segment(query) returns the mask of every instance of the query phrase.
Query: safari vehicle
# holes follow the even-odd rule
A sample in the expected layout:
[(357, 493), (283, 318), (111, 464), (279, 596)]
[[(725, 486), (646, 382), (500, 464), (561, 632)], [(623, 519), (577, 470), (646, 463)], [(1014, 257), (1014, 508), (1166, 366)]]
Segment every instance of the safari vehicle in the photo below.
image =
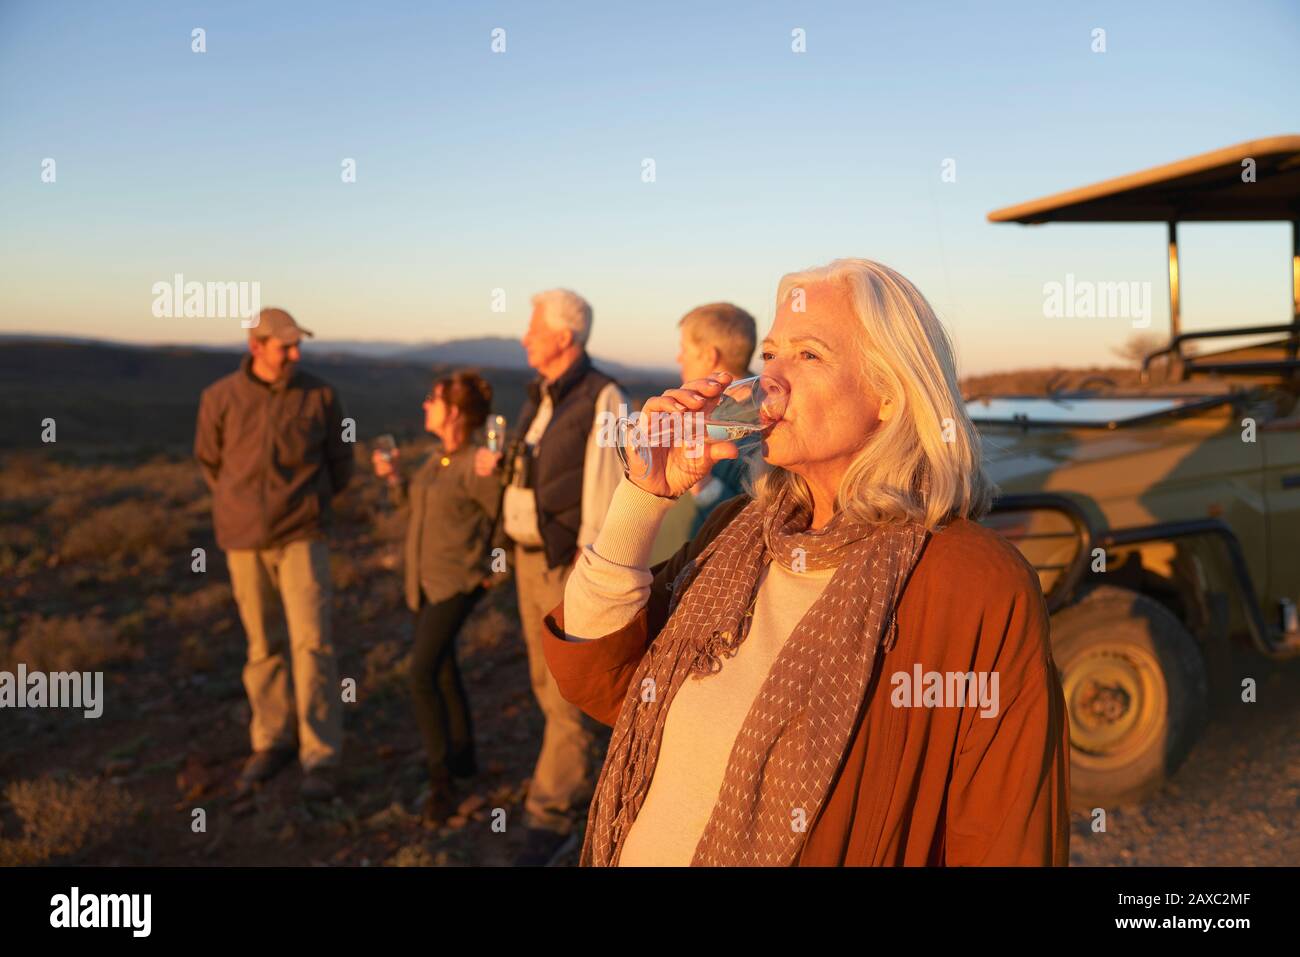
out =
[[(983, 436), (988, 471), (1002, 492), (986, 523), (1013, 541), (1037, 570), (1052, 618), (1051, 639), (1071, 724), (1071, 781), (1074, 807), (1081, 809), (1138, 801), (1154, 792), (1187, 754), (1212, 712), (1210, 702), (1243, 701), (1243, 677), (1258, 676), (1256, 655), (1279, 660), (1300, 655), (1300, 405), (1300, 135), (1257, 140), (993, 212), (991, 222), (1166, 222), (1168, 226), (1171, 331), (1167, 346), (1143, 358), (1141, 385), (1125, 389), (1096, 378), (1067, 393), (967, 397), (967, 408)], [(1180, 329), (1177, 223), (1184, 221), (1279, 221), (1291, 222), (1293, 311), (1289, 322), (1190, 332)], [(1205, 344), (1230, 339), (1247, 344), (1205, 353)]]

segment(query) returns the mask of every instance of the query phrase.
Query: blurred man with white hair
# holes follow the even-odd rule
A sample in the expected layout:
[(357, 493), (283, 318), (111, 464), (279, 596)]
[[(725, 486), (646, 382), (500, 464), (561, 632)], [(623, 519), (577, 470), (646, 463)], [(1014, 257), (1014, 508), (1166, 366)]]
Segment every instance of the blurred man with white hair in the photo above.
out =
[[(545, 662), (542, 646), (542, 618), (563, 599), (567, 578), (583, 547), (594, 542), (623, 471), (616, 449), (598, 442), (600, 422), (608, 415), (617, 415), (628, 400), (616, 381), (593, 367), (586, 350), (592, 322), (591, 304), (572, 291), (557, 289), (535, 294), (529, 327), (522, 339), (529, 365), (538, 372), (519, 418), (503, 505), (504, 532), (513, 541), (520, 617), (528, 651), (532, 688), (546, 721), (543, 742), (525, 802), (526, 841), (515, 862), (521, 865), (547, 865), (576, 843), (573, 818), (584, 813), (595, 785), (593, 751), (600, 728), (561, 696)], [(494, 454), (483, 449), (481, 471), (494, 465)]]

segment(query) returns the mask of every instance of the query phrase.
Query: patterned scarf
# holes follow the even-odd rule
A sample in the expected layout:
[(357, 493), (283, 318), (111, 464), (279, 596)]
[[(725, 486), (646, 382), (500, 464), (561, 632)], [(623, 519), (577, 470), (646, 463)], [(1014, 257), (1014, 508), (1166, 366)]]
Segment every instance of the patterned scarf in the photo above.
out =
[(615, 866), (653, 778), (666, 717), (677, 690), (690, 674), (702, 679), (721, 670), (723, 657), (734, 657), (747, 635), (760, 572), (774, 558), (789, 568), (836, 568), (829, 583), (786, 640), (744, 721), (730, 754), (721, 789), (696, 849), (692, 866), (792, 866), (838, 769), (864, 698), (882, 636), (887, 650), (895, 637), (894, 606), (927, 538), (926, 529), (915, 523), (872, 525), (854, 523), (841, 511), (821, 530), (809, 531), (809, 514), (783, 493), (764, 511), (751, 501), (673, 581), (668, 621), (640, 661), (615, 724), (592, 803), (580, 863), (584, 866)]

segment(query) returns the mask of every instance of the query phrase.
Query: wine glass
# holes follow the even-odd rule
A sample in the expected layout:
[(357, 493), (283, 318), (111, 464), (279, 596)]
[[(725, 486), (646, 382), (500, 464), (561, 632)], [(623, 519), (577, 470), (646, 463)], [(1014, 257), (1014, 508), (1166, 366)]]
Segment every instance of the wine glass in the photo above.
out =
[(495, 453), (503, 450), (507, 424), (505, 416), (498, 414), (489, 417), (486, 432), (486, 441), (488, 450)]
[(386, 482), (391, 485), (397, 484), (398, 480), (397, 470), (393, 466), (394, 458), (397, 453), (397, 444), (395, 438), (392, 434), (384, 434), (376, 438), (374, 448), (379, 457), (390, 469), (385, 478)]
[(790, 394), (786, 387), (770, 376), (758, 375), (734, 381), (723, 390), (715, 406), (709, 411), (673, 413), (659, 412), (646, 416), (646, 423), (630, 416), (619, 420), (617, 449), (624, 468), (631, 470), (631, 455), (635, 455), (641, 466), (639, 474), (648, 471), (652, 464), (651, 448), (678, 445), (687, 446), (687, 456), (697, 457), (703, 454), (705, 445), (729, 440), (740, 443), (767, 430), (784, 416)]

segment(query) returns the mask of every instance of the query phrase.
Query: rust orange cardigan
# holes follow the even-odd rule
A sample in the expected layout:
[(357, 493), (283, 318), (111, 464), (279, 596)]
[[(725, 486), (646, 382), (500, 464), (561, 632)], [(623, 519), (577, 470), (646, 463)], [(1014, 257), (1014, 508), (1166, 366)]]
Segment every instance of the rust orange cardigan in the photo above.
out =
[[(1036, 574), (1013, 545), (978, 524), (959, 519), (931, 536), (899, 602), (897, 643), (877, 658), (877, 666), (842, 763), (826, 800), (811, 824), (797, 863), (802, 866), (871, 865), (1067, 865), (1069, 841), (1069, 729), (1059, 677), (1050, 653), (1048, 616)], [(694, 557), (749, 501), (741, 495), (717, 507), (696, 537), (671, 558), (655, 567), (650, 600), (627, 626), (595, 641), (565, 641), (563, 604), (544, 619), (544, 652), (562, 695), (598, 721), (613, 726), (636, 666), (667, 620), (670, 583), (685, 562)], [(919, 663), (922, 672), (998, 672), (999, 699), (996, 717), (981, 717), (979, 707), (903, 707), (892, 704), (894, 673), (912, 674)]]

